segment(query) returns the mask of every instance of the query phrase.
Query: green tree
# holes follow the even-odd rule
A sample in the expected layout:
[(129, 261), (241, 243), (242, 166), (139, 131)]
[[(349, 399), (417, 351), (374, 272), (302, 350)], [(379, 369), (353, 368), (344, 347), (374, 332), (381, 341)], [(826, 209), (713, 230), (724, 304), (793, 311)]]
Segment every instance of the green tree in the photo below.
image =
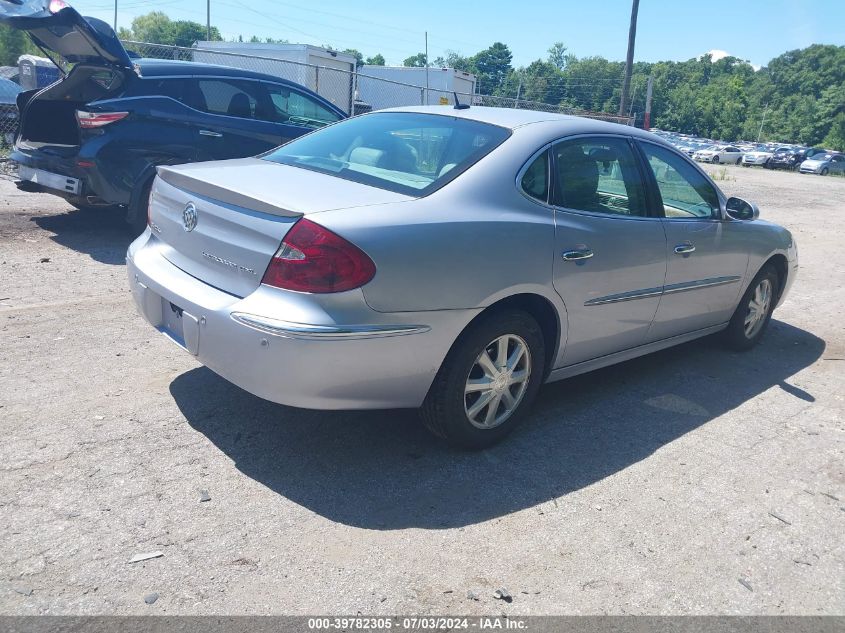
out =
[(370, 57), (366, 58), (364, 62), (366, 64), (364, 65), (385, 66), (385, 59), (380, 53)]
[(473, 63), (473, 58), (463, 56), (456, 52), (451, 50), (446, 50), (446, 56), (439, 56), (430, 64), (435, 67), (447, 67), (475, 74), (478, 72)]
[(421, 52), (415, 55), (409, 57), (403, 60), (403, 66), (408, 67), (426, 67), (426, 54)]
[(356, 60), (356, 68), (359, 68), (365, 64), (363, 54), (356, 49), (347, 48), (343, 52), (354, 56)]
[[(173, 21), (164, 12), (156, 11), (133, 18), (131, 30), (121, 29), (119, 35), (123, 39), (128, 39), (141, 42), (186, 47), (190, 47), (198, 41), (205, 41), (208, 34), (205, 26), (196, 22), (183, 20)], [(221, 36), (217, 27), (211, 27), (211, 40), (216, 41), (222, 40)]]
[(548, 62), (555, 66), (559, 70), (563, 71), (565, 69), (571, 55), (567, 54), (567, 47), (561, 42), (556, 42), (553, 46), (548, 49), (549, 56), (548, 58)]
[(477, 71), (478, 91), (482, 94), (495, 94), (502, 85), (511, 70), (512, 53), (506, 45), (500, 42), (494, 42), (489, 48), (479, 52), (472, 58), (472, 65)]
[(20, 55), (29, 54), (44, 55), (31, 41), (25, 32), (0, 23), (0, 65), (7, 65), (12, 66), (17, 65)]

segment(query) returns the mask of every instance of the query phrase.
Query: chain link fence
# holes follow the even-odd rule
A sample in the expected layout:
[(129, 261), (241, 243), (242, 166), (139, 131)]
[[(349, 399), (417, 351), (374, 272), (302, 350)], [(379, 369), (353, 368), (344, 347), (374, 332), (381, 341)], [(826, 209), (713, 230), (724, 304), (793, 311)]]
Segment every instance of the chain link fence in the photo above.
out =
[[(144, 58), (197, 62), (237, 68), (282, 78), (306, 87), (320, 95), (348, 114), (356, 114), (391, 107), (433, 104), (454, 104), (456, 95), (461, 103), (482, 106), (517, 108), (575, 115), (633, 125), (633, 118), (616, 116), (606, 113), (579, 110), (546, 103), (432, 88), (368, 75), (366, 65), (355, 71), (271, 57), (192, 47), (180, 47), (129, 41), (123, 41), (124, 45), (131, 55)], [(17, 131), (18, 117), (14, 94), (6, 95), (0, 90), (0, 160), (9, 153)], [(220, 101), (228, 100), (228, 95), (220, 94)]]

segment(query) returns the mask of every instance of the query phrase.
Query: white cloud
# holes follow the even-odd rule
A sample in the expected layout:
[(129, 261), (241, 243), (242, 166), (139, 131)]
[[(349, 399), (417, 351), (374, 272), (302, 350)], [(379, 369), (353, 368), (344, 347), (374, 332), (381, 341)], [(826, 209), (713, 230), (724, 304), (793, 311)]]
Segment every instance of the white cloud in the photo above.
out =
[[(726, 57), (733, 56), (726, 51), (719, 49), (713, 49), (708, 51), (703, 55), (711, 55), (711, 62), (716, 62)], [(755, 71), (760, 70), (761, 66), (750, 62), (748, 62)]]
[(719, 61), (720, 60), (731, 55), (727, 52), (719, 49), (714, 49), (706, 52), (705, 55), (709, 54), (713, 62)]

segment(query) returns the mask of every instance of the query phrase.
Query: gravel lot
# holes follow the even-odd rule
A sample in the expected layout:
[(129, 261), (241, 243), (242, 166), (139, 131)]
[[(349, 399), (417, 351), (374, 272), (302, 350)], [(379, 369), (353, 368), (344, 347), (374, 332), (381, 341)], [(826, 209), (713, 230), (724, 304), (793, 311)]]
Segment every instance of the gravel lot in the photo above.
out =
[[(500, 447), (474, 455), (453, 451), (430, 437), (409, 411), (329, 413), (298, 410), (267, 403), (223, 381), (142, 322), (128, 294), (123, 257), (129, 241), (120, 219), (105, 212), (78, 212), (49, 195), (26, 194), (0, 179), (0, 612), (7, 614), (316, 614), (502, 613), (515, 614), (845, 614), (845, 327), (845, 180), (727, 166), (721, 188), (759, 202), (763, 217), (787, 225), (798, 240), (802, 266), (799, 278), (760, 348), (735, 355), (710, 338), (543, 388), (532, 420)], [(159, 550), (164, 556), (130, 565), (132, 555)], [(510, 604), (493, 598), (501, 586), (514, 596)], [(159, 599), (148, 605), (143, 598), (154, 591)]]

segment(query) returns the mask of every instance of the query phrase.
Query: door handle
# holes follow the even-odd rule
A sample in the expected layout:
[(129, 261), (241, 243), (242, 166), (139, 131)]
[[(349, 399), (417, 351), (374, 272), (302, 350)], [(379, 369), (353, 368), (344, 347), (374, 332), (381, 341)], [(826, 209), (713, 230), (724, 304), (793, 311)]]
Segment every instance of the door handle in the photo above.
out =
[(695, 252), (696, 248), (692, 243), (687, 242), (679, 245), (675, 246), (674, 251), (677, 254), (686, 255)]
[(593, 251), (588, 248), (584, 248), (586, 249), (576, 250), (564, 251), (561, 256), (564, 261), (574, 261), (585, 260), (593, 257), (594, 255)]
[(218, 138), (220, 138), (224, 135), (221, 133), (208, 130), (199, 130), (199, 134), (203, 136), (213, 137)]

